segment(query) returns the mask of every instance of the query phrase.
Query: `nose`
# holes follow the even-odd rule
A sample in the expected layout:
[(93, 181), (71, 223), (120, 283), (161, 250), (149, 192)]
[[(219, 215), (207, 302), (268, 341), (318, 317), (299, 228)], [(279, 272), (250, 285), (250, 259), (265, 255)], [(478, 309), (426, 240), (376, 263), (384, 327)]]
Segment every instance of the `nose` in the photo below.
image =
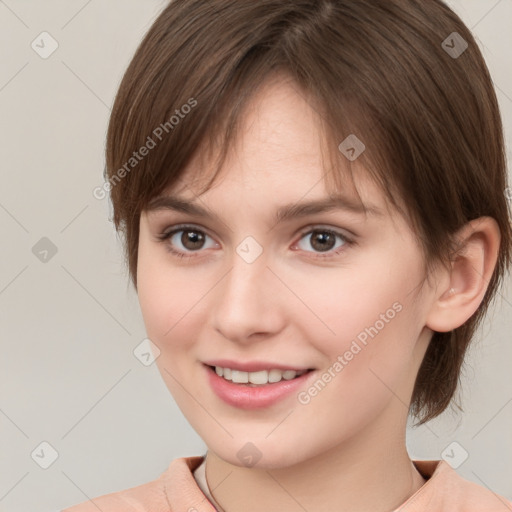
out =
[(235, 251), (230, 261), (231, 268), (215, 288), (215, 292), (212, 296), (212, 309), (213, 323), (215, 330), (228, 339), (240, 343), (251, 343), (258, 339), (265, 339), (280, 332), (286, 324), (286, 313), (283, 301), (286, 297), (281, 282), (267, 266), (269, 262), (265, 251), (254, 261), (249, 263)]

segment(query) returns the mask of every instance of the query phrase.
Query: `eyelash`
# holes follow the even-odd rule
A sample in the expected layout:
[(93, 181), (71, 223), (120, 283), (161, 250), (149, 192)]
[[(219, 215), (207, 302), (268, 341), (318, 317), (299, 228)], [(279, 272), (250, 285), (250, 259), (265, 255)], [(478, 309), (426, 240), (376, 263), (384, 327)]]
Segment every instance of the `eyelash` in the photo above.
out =
[[(315, 233), (315, 232), (331, 234), (340, 238), (343, 240), (344, 244), (335, 250), (326, 251), (325, 254), (312, 252), (315, 254), (314, 258), (323, 259), (331, 258), (341, 253), (351, 246), (355, 245), (355, 241), (343, 234), (331, 228), (316, 227), (314, 228), (309, 228), (301, 232), (300, 235), (299, 242), (306, 235)], [(170, 253), (179, 258), (191, 258), (196, 257), (195, 254), (201, 252), (201, 250), (195, 251), (190, 251), (190, 254), (185, 253), (175, 250), (171, 245), (166, 243), (171, 237), (177, 233), (184, 231), (191, 231), (199, 233), (209, 237), (209, 235), (202, 230), (192, 225), (182, 225), (174, 227), (171, 231), (161, 232), (157, 237), (159, 241), (166, 244), (166, 248)], [(309, 253), (313, 251), (305, 251)]]

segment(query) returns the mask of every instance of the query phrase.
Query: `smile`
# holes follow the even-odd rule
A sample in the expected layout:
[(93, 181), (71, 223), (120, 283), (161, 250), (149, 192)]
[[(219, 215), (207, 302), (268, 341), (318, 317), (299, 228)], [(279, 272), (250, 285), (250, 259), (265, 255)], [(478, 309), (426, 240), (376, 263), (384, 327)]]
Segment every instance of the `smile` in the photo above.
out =
[(261, 409), (272, 405), (297, 392), (304, 387), (316, 372), (310, 369), (303, 370), (275, 369), (251, 371), (236, 370), (228, 367), (217, 366), (202, 364), (206, 372), (206, 377), (211, 389), (215, 395), (228, 405), (241, 409)]
[(216, 374), (228, 381), (238, 384), (247, 384), (250, 386), (266, 385), (270, 383), (276, 383), (282, 380), (291, 380), (304, 374), (310, 370), (289, 370), (273, 369), (250, 372), (217, 366), (211, 368), (215, 370)]

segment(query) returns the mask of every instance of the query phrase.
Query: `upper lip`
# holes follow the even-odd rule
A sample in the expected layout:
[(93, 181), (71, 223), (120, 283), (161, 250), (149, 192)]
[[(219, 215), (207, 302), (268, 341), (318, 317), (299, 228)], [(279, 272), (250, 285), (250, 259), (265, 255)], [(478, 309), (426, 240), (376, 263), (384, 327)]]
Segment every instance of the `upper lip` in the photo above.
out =
[(248, 372), (254, 372), (263, 370), (278, 369), (285, 371), (286, 370), (294, 370), (299, 371), (312, 369), (308, 367), (284, 365), (281, 363), (262, 361), (244, 361), (246, 362), (224, 359), (219, 359), (213, 360), (204, 361), (204, 364), (211, 366), (215, 366)]

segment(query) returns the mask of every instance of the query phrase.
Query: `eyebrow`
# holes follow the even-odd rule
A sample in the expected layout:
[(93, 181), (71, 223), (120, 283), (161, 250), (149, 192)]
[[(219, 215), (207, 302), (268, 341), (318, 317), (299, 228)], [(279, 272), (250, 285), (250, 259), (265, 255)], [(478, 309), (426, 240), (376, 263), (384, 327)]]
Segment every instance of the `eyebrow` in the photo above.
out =
[[(342, 210), (347, 211), (361, 215), (365, 215), (369, 214), (377, 216), (383, 216), (382, 210), (373, 205), (367, 204), (365, 205), (360, 202), (353, 201), (352, 199), (340, 196), (331, 196), (324, 199), (303, 202), (293, 203), (281, 206), (276, 212), (273, 218), (274, 225), (294, 218), (298, 218), (310, 215), (337, 210)], [(188, 200), (174, 196), (166, 195), (168, 196), (160, 196), (152, 200), (146, 208), (147, 212), (162, 210), (171, 210), (185, 213), (199, 217), (208, 218), (212, 218), (218, 220), (218, 216), (208, 208)]]

